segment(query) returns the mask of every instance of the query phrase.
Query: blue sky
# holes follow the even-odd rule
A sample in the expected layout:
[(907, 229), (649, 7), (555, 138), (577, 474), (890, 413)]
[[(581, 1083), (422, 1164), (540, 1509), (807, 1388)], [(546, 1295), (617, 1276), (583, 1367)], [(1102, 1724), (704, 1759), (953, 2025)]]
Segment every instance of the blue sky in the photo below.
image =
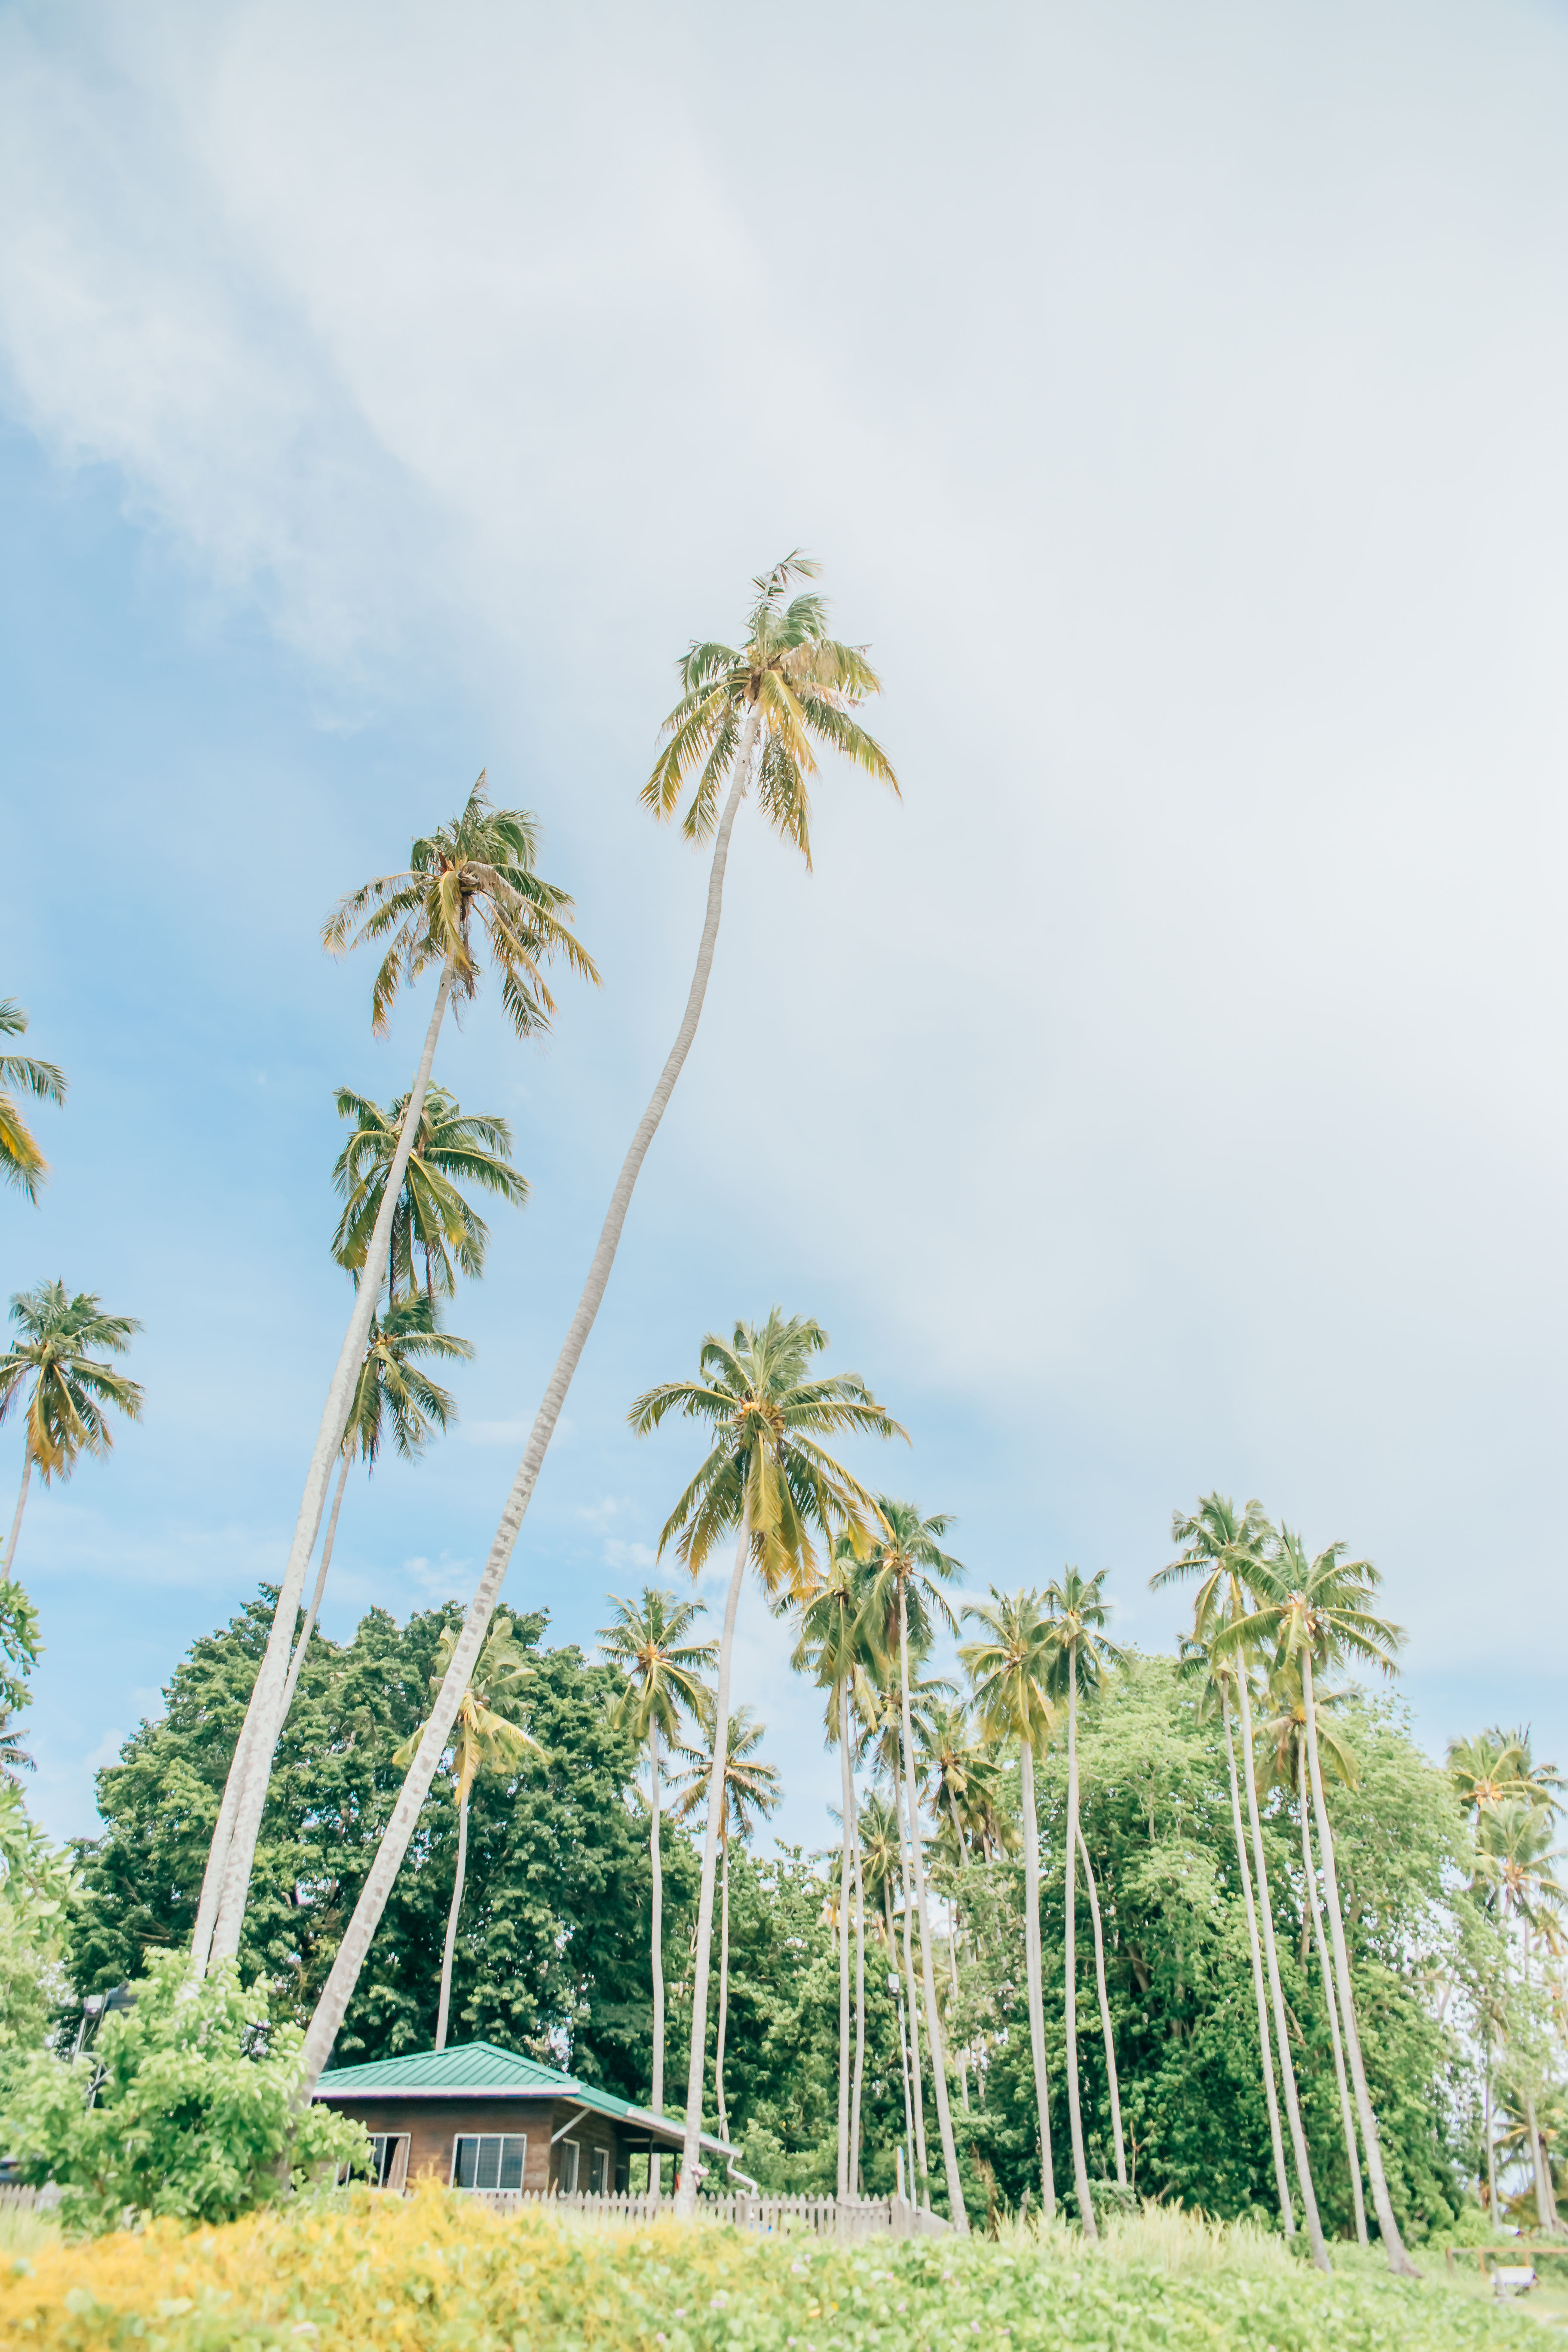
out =
[[(38, 1812), (60, 1834), (92, 1828), (91, 1773), (149, 1708), (182, 1650), (279, 1568), (348, 1295), (327, 1257), (338, 1083), (386, 1097), (407, 1082), (424, 1010), (370, 1038), (367, 969), (321, 958), (321, 916), (489, 770), (498, 798), (531, 807), (606, 984), (568, 987), (549, 1047), (521, 1050), (486, 1003), (443, 1042), (439, 1074), (467, 1106), (507, 1115), (534, 1192), (452, 1318), (478, 1349), (447, 1442), (350, 1490), (325, 1623), (464, 1594), (483, 1554), (628, 1135), (675, 1025), (695, 943), (703, 868), (636, 807), (684, 642), (736, 625), (750, 575), (797, 542), (818, 551), (844, 632), (872, 646), (904, 803), (825, 773), (813, 876), (744, 823), (708, 1018), (637, 1198), (619, 1266), (516, 1557), (509, 1594), (586, 1641), (611, 1591), (635, 1590), (693, 1452), (679, 1431), (637, 1444), (625, 1407), (735, 1313), (815, 1311), (910, 1431), (913, 1451), (857, 1459), (956, 1527), (975, 1586), (1109, 1565), (1126, 1635), (1168, 1642), (1176, 1609), (1146, 1594), (1174, 1508), (1215, 1484), (1375, 1558), (1410, 1642), (1404, 1685), (1430, 1744), (1501, 1712), (1568, 1751), (1562, 1663), (1563, 841), (1568, 29), (1553, 9), (1216, 5), (805, 11), (789, 47), (731, 9), (359, 8), (11, 6), (0, 12), (0, 536), (7, 924), (1, 977), (72, 1090), (38, 1125), (56, 1171), (40, 1209), (0, 1198), (4, 1290), (58, 1273), (140, 1318), (146, 1421), (29, 1510), (19, 1559), (48, 1641), (33, 1721)], [(816, 1842), (835, 1780), (761, 1610), (743, 1624), (739, 1692), (769, 1719), (790, 1792), (781, 1833)]]

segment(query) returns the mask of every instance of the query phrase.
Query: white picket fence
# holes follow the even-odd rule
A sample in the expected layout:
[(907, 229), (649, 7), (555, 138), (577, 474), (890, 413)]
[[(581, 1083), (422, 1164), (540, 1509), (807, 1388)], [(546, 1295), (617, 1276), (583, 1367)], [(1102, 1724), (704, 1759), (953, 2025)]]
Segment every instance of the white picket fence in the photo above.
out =
[[(699, 2195), (698, 2216), (702, 2220), (771, 2234), (795, 2233), (855, 2240), (948, 2233), (952, 2224), (935, 2214), (896, 2199), (838, 2200), (826, 2197), (755, 2195), (741, 2190), (725, 2196)], [(613, 2224), (633, 2225), (672, 2217), (676, 2209), (673, 2195), (629, 2192), (603, 2194), (473, 2189), (460, 2192), (504, 2215), (540, 2207)]]
[(0, 2214), (14, 2211), (50, 2210), (60, 2202), (59, 2189), (51, 2184), (39, 2189), (16, 2184), (0, 2185)]

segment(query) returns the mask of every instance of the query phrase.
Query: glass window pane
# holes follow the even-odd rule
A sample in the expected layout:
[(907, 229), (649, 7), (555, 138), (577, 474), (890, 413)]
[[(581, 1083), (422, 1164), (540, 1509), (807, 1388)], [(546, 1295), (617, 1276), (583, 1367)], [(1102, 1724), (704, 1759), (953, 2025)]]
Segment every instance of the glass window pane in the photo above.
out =
[(575, 2192), (577, 2186), (579, 2150), (578, 2144), (569, 2140), (563, 2146), (562, 2152), (560, 2184), (563, 2193), (571, 2194)]
[(497, 2136), (487, 2135), (481, 2137), (478, 2141), (479, 2154), (474, 2187), (482, 2189), (493, 2189), (498, 2184), (500, 2142)]
[(472, 2136), (460, 2136), (456, 2139), (453, 2186), (461, 2189), (469, 2189), (475, 2186), (476, 2159), (479, 2143)]
[(526, 2137), (508, 2136), (502, 2140), (499, 2186), (504, 2189), (518, 2189), (521, 2188), (526, 2143)]
[(605, 2183), (606, 2152), (603, 2147), (595, 2147), (591, 2151), (590, 2165), (590, 2192), (594, 2194), (604, 2194)]

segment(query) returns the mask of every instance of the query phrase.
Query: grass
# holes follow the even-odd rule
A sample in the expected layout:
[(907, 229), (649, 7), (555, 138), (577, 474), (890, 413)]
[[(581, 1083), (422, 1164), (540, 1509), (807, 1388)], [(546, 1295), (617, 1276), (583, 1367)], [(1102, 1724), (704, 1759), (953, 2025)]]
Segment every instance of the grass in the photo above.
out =
[(1099, 2251), (1066, 2230), (1010, 2227), (997, 2242), (939, 2240), (845, 2248), (800, 2235), (764, 2239), (705, 2225), (613, 2229), (538, 2213), (506, 2220), (427, 2186), (406, 2202), (364, 2195), (183, 2235), (170, 2223), (74, 2246), (52, 2238), (0, 2261), (0, 2343), (50, 2352), (939, 2352), (981, 2345), (992, 2352), (1475, 2352), (1541, 2346), (1542, 2324), (1521, 2306), (1494, 2305), (1467, 2283), (1450, 2285), (1439, 2259), (1421, 2284), (1399, 2282), (1354, 2250), (1326, 2282), (1258, 2230), (1218, 2228), (1168, 2211), (1115, 2221)]

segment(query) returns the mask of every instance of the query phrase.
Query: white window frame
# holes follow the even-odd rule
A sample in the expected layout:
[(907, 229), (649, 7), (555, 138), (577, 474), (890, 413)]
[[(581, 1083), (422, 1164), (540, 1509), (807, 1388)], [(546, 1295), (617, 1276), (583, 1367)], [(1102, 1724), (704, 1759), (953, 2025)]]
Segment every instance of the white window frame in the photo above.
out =
[[(611, 2176), (612, 2163), (612, 2150), (602, 2144), (592, 2144), (589, 2152), (589, 2195), (606, 2195), (605, 2180)], [(597, 2186), (595, 2185), (595, 2172), (598, 2176)]]
[[(387, 2132), (372, 2134), (373, 2150), (378, 2146), (387, 2153), (378, 2165), (373, 2156), (372, 2175), (374, 2188), (400, 2192), (405, 2188), (411, 2134)], [(403, 2150), (400, 2166), (399, 2147)]]
[[(493, 2188), (479, 2189), (477, 2183), (464, 2185), (462, 2193), (517, 2193), (526, 2180), (528, 2134), (460, 2132), (454, 2135), (449, 2179), (451, 2188), (458, 2189), (458, 2149), (465, 2141), (472, 2142), (480, 2147), (487, 2139), (498, 2143), (497, 2182)], [(505, 2148), (508, 2143), (516, 2141), (521, 2149), (517, 2189), (500, 2190), (500, 2177), (505, 2164)], [(481, 2158), (477, 2157), (475, 2162), (476, 2174), (480, 2168)]]
[[(560, 2194), (566, 2195), (576, 2193), (581, 2177), (582, 2143), (577, 2138), (566, 2137), (561, 2143), (562, 2151), (558, 2177), (558, 2189)], [(570, 2162), (570, 2178), (568, 2180), (568, 2158)]]

